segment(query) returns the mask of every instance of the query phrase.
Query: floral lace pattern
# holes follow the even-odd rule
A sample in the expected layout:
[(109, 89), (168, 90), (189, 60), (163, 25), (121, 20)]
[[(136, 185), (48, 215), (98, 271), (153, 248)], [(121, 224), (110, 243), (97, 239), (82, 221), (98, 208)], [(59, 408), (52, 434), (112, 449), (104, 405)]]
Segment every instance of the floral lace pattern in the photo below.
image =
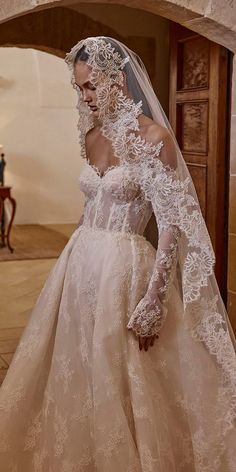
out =
[[(214, 276), (214, 254), (191, 179), (180, 159), (170, 133), (166, 132), (158, 142), (149, 142), (140, 137), (138, 117), (142, 109), (142, 102), (135, 103), (121, 93), (122, 69), (133, 62), (141, 75), (142, 70), (132, 54), (120, 57), (103, 37), (80, 41), (67, 57), (68, 65), (73, 65), (73, 57), (82, 45), (86, 46), (92, 71), (91, 79), (97, 88), (104, 136), (111, 140), (120, 165), (110, 167), (103, 175), (87, 161), (78, 181), (86, 199), (81, 220), (51, 271), (38, 298), (0, 391), (0, 472), (145, 472), (235, 472), (236, 365), (235, 353), (227, 323), (227, 316)], [(85, 158), (85, 134), (93, 125), (91, 114), (79, 95), (81, 141)], [(154, 249), (142, 234), (153, 212), (158, 226), (158, 249)], [(146, 353), (138, 350), (137, 336), (159, 335), (159, 339)]]
[[(159, 232), (164, 228), (172, 227), (184, 234), (188, 250), (185, 256), (182, 279), (183, 285), (184, 307), (191, 303), (200, 297), (201, 288), (208, 285), (208, 279), (213, 273), (215, 258), (210, 239), (200, 210), (198, 201), (193, 197), (192, 183), (189, 176), (182, 180), (172, 164), (176, 159), (176, 148), (172, 145), (172, 137), (167, 134), (166, 139), (156, 144), (147, 141), (140, 136), (138, 118), (142, 108), (142, 102), (135, 104), (133, 100), (124, 95), (120, 87), (124, 84), (121, 72), (130, 58), (127, 54), (124, 58), (115, 51), (111, 44), (102, 37), (88, 38), (79, 42), (66, 57), (66, 61), (72, 72), (72, 81), (74, 85), (73, 60), (77, 51), (83, 46), (88, 54), (88, 63), (91, 67), (90, 81), (96, 88), (98, 108), (102, 122), (101, 131), (111, 142), (116, 156), (120, 159), (121, 165), (129, 163), (134, 166), (133, 178), (143, 189), (146, 199), (151, 201), (157, 221)], [(79, 104), (88, 108), (81, 108), (81, 115), (83, 122), (78, 124), (81, 135), (81, 142), (83, 150), (83, 156), (86, 157), (85, 146), (85, 136), (87, 132), (93, 125), (92, 114), (87, 105)], [(83, 101), (80, 91), (78, 91), (79, 101)], [(84, 113), (90, 120), (84, 121)], [(177, 242), (173, 236), (173, 245)], [(167, 279), (164, 285), (168, 283)]]
[[(203, 301), (202, 308), (211, 313), (211, 318), (201, 327), (202, 316), (196, 311), (194, 325), (186, 329), (182, 321), (183, 305), (173, 281), (168, 288), (168, 296), (165, 303), (168, 314), (162, 327), (160, 338), (150, 351), (140, 354), (136, 339), (126, 326), (151, 282), (157, 252), (142, 235), (81, 225), (74, 233), (51, 272), (39, 297), (0, 392), (1, 421), (0, 428), (0, 472), (106, 472), (115, 471), (156, 472), (157, 467), (165, 471), (176, 472), (176, 463), (180, 472), (205, 472), (222, 470), (232, 472), (232, 455), (219, 455), (218, 450), (222, 440), (222, 430), (231, 434), (233, 430), (232, 399), (230, 388), (226, 391), (220, 371), (206, 350), (204, 331), (209, 330), (212, 322), (219, 323), (216, 305), (209, 307)], [(217, 353), (219, 361), (232, 360), (232, 365), (228, 364), (228, 372), (233, 372), (233, 358), (226, 332), (222, 332), (218, 323), (218, 343), (224, 350)], [(159, 267), (168, 272), (176, 256), (171, 245), (170, 258), (160, 251)], [(213, 349), (215, 338), (211, 333), (209, 348)], [(19, 373), (22, 369), (25, 373), (19, 384)], [(178, 231), (173, 232), (178, 240)], [(167, 295), (163, 291), (159, 297)]]
[[(144, 68), (133, 52), (117, 41), (102, 37), (96, 37), (81, 41), (67, 57), (68, 64), (73, 71), (73, 56), (83, 45), (89, 57), (88, 63), (91, 67), (91, 80), (96, 88), (102, 123), (101, 130), (104, 136), (111, 141), (115, 155), (120, 159), (121, 163), (129, 163), (132, 169), (133, 179), (140, 186), (146, 200), (150, 202), (157, 221), (159, 236), (158, 248), (152, 274), (146, 291), (141, 298), (130, 318), (128, 325), (137, 335), (150, 336), (161, 332), (168, 317), (168, 297), (173, 285), (178, 286), (183, 304), (183, 318), (194, 340), (203, 344), (210, 356), (214, 356), (219, 377), (218, 402), (220, 403), (221, 390), (227, 396), (234, 398), (236, 387), (235, 375), (236, 365), (235, 352), (227, 325), (227, 316), (214, 275), (215, 256), (207, 229), (203, 219), (194, 186), (181, 153), (170, 129), (158, 143), (149, 142), (140, 136), (138, 117), (142, 111), (143, 97), (151, 107), (153, 119), (168, 128), (166, 117), (150, 85)], [(133, 102), (121, 92), (122, 78), (121, 70), (125, 70), (127, 79), (130, 64), (132, 80), (140, 90), (141, 102)], [(227, 416), (231, 418), (231, 428), (236, 417), (235, 401), (231, 400)], [(195, 435), (199, 455), (205, 439), (203, 432)], [(221, 351), (221, 336), (228, 348), (223, 348), (223, 356), (218, 356), (217, 352)], [(217, 453), (215, 449), (215, 465), (223, 449), (223, 441)], [(222, 421), (222, 435), (227, 433), (226, 421)], [(120, 59), (115, 54), (115, 44), (121, 52)], [(200, 470), (208, 470), (203, 459)], [(78, 126), (81, 132), (85, 134), (88, 128)], [(211, 308), (215, 305), (214, 318), (211, 314)], [(108, 105), (110, 94), (112, 97), (110, 109)], [(205, 310), (202, 309), (202, 300), (205, 300)], [(111, 61), (114, 54), (114, 65)]]
[(148, 336), (159, 335), (167, 314), (165, 306), (168, 299), (169, 288), (174, 276), (174, 270), (177, 259), (177, 244), (180, 233), (179, 229), (176, 227), (171, 227), (159, 234), (159, 242), (155, 265), (145, 296), (140, 300), (131, 317), (127, 326), (128, 328), (132, 328), (136, 335), (141, 336)]

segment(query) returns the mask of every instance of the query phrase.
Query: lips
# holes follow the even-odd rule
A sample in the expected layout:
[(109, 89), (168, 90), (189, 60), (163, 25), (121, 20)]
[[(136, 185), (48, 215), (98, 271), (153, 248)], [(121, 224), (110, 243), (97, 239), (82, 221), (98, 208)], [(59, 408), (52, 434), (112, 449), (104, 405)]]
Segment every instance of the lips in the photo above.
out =
[(90, 109), (93, 111), (97, 111), (97, 107), (95, 106), (90, 106)]

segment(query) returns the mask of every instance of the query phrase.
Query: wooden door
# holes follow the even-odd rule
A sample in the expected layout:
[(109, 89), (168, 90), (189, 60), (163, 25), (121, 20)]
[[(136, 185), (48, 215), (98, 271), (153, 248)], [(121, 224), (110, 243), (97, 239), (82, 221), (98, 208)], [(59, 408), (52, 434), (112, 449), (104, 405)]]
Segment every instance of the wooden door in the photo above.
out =
[(196, 188), (202, 212), (207, 225), (216, 255), (215, 273), (224, 301), (226, 301), (227, 277), (227, 213), (228, 191), (227, 187), (228, 161), (226, 141), (227, 113), (227, 87), (228, 51), (221, 46), (175, 23), (171, 23), (170, 32), (170, 85), (169, 118)]

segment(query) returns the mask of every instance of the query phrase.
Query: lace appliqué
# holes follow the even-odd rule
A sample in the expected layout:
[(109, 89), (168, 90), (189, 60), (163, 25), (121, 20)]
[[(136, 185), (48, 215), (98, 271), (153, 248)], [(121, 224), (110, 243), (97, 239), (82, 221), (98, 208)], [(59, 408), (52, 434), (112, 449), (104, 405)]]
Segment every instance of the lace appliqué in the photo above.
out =
[[(112, 144), (115, 156), (132, 167), (134, 181), (139, 184), (145, 196), (146, 201), (150, 202), (157, 222), (159, 236), (158, 247), (152, 275), (146, 292), (133, 311), (128, 324), (135, 332), (149, 336), (159, 331), (167, 317), (168, 299), (172, 282), (175, 276), (179, 287), (179, 300), (183, 303), (182, 310), (183, 321), (195, 341), (206, 348), (206, 354), (213, 358), (218, 377), (217, 389), (217, 399), (218, 411), (229, 411), (227, 415), (222, 413), (224, 424), (215, 442), (217, 446), (214, 450), (214, 470), (226, 445), (221, 438), (232, 426), (235, 415), (235, 392), (236, 388), (235, 369), (235, 357), (226, 322), (226, 316), (214, 276), (215, 257), (211, 242), (200, 208), (194, 186), (177, 144), (170, 145), (173, 136), (167, 134), (157, 145), (147, 141), (141, 137), (138, 118), (142, 111), (142, 102), (135, 103), (123, 94), (121, 90), (123, 84), (122, 71), (129, 61), (137, 70), (139, 65), (135, 57), (126, 52), (123, 57), (119, 57), (109, 42), (101, 36), (80, 41), (67, 57), (67, 63), (73, 71), (73, 60), (78, 50), (83, 46), (90, 57), (88, 61), (92, 71), (90, 79), (96, 88), (97, 100), (101, 122), (101, 132)], [(206, 439), (214, 438), (215, 432), (209, 430), (202, 415), (194, 434), (194, 445), (195, 458), (201, 472), (208, 472), (209, 450)], [(78, 106), (81, 118), (78, 126), (80, 133), (83, 157), (85, 157), (85, 135), (94, 125), (92, 114), (82, 99), (81, 94), (78, 90)], [(166, 121), (155, 97), (148, 99), (148, 92), (153, 93), (152, 88), (148, 86), (145, 74), (140, 66), (140, 83), (133, 73), (133, 79), (143, 86), (143, 92), (148, 104), (153, 105), (153, 117), (157, 122), (166, 126)], [(121, 222), (117, 211), (115, 218)], [(203, 392), (199, 392), (199, 397), (204, 398)], [(191, 410), (189, 406), (187, 411), (191, 416)], [(228, 398), (228, 403), (222, 400)], [(176, 161), (176, 166), (171, 164)]]
[(172, 227), (167, 230), (162, 232), (159, 238), (159, 245), (156, 257), (155, 266), (145, 296), (140, 301), (131, 317), (127, 326), (128, 328), (133, 330), (137, 336), (143, 336), (148, 337), (159, 334), (164, 323), (167, 313), (165, 305), (168, 299), (169, 288), (173, 278), (173, 273), (177, 256), (177, 244), (180, 233), (179, 229), (176, 227)]
[[(185, 309), (187, 304), (199, 298), (201, 287), (206, 286), (208, 282), (208, 278), (213, 272), (213, 267), (215, 259), (210, 240), (205, 227), (198, 203), (194, 198), (194, 190), (191, 186), (190, 178), (180, 179), (178, 172), (168, 164), (168, 155), (166, 165), (158, 158), (164, 144), (163, 140), (156, 144), (147, 141), (140, 136), (138, 118), (142, 110), (142, 102), (136, 103), (122, 93), (123, 78), (122, 71), (129, 60), (129, 56), (123, 57), (117, 53), (112, 45), (101, 36), (80, 41), (66, 56), (66, 62), (72, 72), (72, 83), (75, 87), (73, 71), (74, 59), (77, 52), (84, 46), (88, 56), (87, 64), (91, 66), (90, 81), (96, 88), (97, 101), (102, 124), (101, 129), (103, 135), (111, 141), (115, 155), (123, 162), (137, 164), (137, 172), (140, 176), (140, 181), (146, 196), (152, 203), (158, 225), (158, 229), (167, 228), (171, 225), (177, 226), (186, 236), (189, 250), (186, 257), (183, 269), (183, 287)], [(87, 105), (83, 104), (82, 93), (78, 90), (80, 113), (82, 120), (78, 125), (84, 157), (85, 155), (85, 135), (93, 125), (92, 114)], [(85, 116), (90, 117), (90, 122), (86, 121)]]
[(144, 298), (140, 300), (132, 316), (131, 317), (127, 326), (128, 328), (133, 330), (137, 336), (143, 336), (147, 337), (159, 334), (161, 328), (164, 321), (164, 317), (162, 312), (158, 305), (154, 305), (154, 307), (150, 308), (150, 302)]
[(187, 253), (183, 262), (183, 299), (185, 308), (190, 303), (198, 299), (200, 295), (201, 287), (207, 286), (209, 276), (213, 274), (213, 269), (215, 261), (215, 256), (209, 236), (205, 228), (205, 223), (201, 214), (198, 203), (192, 196), (190, 191), (191, 183), (190, 178), (186, 178), (183, 182), (178, 176), (178, 171), (174, 170), (168, 170), (162, 163), (159, 158), (143, 164), (140, 173), (141, 184), (146, 196), (152, 203), (158, 226), (159, 233), (173, 225), (178, 228), (182, 237), (185, 236)]

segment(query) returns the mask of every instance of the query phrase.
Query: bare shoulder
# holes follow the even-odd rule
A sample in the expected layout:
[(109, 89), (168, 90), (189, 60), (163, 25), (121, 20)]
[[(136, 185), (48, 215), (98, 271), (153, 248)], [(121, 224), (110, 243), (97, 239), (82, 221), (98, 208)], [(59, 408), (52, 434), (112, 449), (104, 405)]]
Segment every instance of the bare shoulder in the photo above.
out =
[(168, 138), (169, 134), (169, 130), (165, 127), (160, 125), (155, 122), (150, 118), (149, 118), (145, 116), (140, 120), (140, 130), (142, 137), (151, 142), (154, 144), (156, 144), (162, 140)]
[(86, 146), (88, 146), (88, 147), (92, 145), (96, 139), (100, 136), (101, 132), (99, 127), (93, 127), (87, 132), (85, 138)]
[(140, 131), (142, 135), (146, 140), (154, 145), (156, 145), (162, 141), (164, 146), (162, 152), (161, 150), (160, 158), (164, 164), (168, 165), (175, 168), (177, 163), (176, 156), (176, 150), (173, 139), (171, 133), (168, 128), (158, 124), (151, 119), (146, 117), (140, 122)]
[(166, 140), (170, 135), (169, 130), (166, 128), (162, 126), (155, 123), (149, 126), (147, 134), (147, 139), (151, 141), (155, 144), (156, 144), (162, 140)]
[(88, 131), (85, 136), (85, 146), (87, 159), (91, 160), (92, 163), (93, 161), (93, 157), (94, 149), (96, 149), (97, 144), (101, 135), (101, 133), (100, 128), (95, 126)]

